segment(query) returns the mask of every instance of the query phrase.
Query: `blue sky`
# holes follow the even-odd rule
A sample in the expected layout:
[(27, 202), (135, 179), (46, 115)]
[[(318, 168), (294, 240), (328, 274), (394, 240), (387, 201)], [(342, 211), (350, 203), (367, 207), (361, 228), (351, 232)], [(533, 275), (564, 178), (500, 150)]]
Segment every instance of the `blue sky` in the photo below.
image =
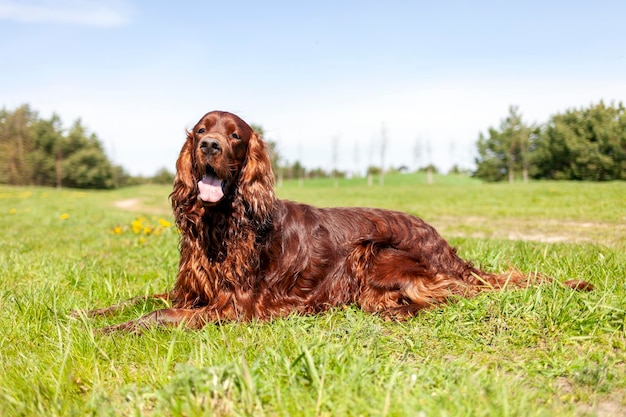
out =
[(432, 161), (443, 171), (455, 164), (472, 168), (474, 146), (480, 132), (499, 124), (511, 105), (518, 105), (527, 122), (544, 122), (554, 113), (599, 102), (626, 101), (626, 2), (620, 1), (381, 1), (184, 1), (174, 2), (115, 0), (0, 0), (0, 106), (12, 109), (27, 102), (45, 118), (56, 112), (68, 127), (77, 118), (100, 137), (112, 159), (132, 173), (150, 175), (162, 166), (172, 170), (187, 130), (206, 112), (217, 109), (233, 112), (265, 129), (267, 138), (278, 142), (280, 154), (289, 161), (301, 160), (308, 167), (332, 168), (333, 141), (337, 143), (337, 167), (350, 171), (381, 163), (381, 140), (383, 128), (387, 139), (384, 165), (416, 167)]

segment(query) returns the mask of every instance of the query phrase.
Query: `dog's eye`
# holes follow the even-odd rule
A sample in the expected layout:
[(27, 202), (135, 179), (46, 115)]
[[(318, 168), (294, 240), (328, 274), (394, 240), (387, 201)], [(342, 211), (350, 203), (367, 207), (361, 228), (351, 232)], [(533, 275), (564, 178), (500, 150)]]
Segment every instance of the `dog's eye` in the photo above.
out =
[(198, 128), (197, 134), (201, 134), (206, 132), (206, 129), (204, 128), (200, 128), (199, 130)]
[(240, 136), (236, 133), (232, 133), (231, 136), (234, 139), (239, 140), (240, 138)]

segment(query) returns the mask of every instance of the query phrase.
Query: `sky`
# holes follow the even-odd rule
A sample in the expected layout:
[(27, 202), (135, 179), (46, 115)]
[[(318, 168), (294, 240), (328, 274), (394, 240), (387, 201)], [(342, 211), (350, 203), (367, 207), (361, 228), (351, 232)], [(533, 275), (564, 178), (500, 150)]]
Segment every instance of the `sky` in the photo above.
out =
[(210, 110), (226, 110), (264, 128), (266, 138), (277, 142), (279, 154), (287, 162), (301, 161), (306, 167), (360, 171), (371, 165), (419, 167), (433, 162), (444, 173), (454, 165), (473, 169), (478, 134), (498, 125), (515, 104), (527, 123), (543, 123), (556, 113), (597, 103), (626, 102), (626, 1), (603, 1), (420, 1), (258, 1), (0, 0), (0, 106), (10, 110), (27, 103), (44, 118), (59, 114), (66, 128), (78, 119), (102, 141), (110, 158), (133, 175), (151, 175), (164, 166), (172, 172), (187, 130)]

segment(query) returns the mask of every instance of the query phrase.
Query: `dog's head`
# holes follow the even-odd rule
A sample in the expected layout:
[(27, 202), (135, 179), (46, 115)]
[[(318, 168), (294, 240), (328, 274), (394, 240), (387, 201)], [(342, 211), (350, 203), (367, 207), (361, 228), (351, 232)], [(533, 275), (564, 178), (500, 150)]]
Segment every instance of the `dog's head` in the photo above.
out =
[(274, 197), (273, 185), (274, 181), (270, 160), (264, 143), (260, 137), (247, 123), (237, 116), (228, 112), (214, 111), (204, 115), (187, 134), (187, 138), (176, 163), (177, 172), (172, 199), (175, 212), (177, 208), (177, 201), (181, 196), (189, 204), (193, 200), (207, 209), (241, 200), (247, 209), (258, 215), (266, 215), (271, 208)]

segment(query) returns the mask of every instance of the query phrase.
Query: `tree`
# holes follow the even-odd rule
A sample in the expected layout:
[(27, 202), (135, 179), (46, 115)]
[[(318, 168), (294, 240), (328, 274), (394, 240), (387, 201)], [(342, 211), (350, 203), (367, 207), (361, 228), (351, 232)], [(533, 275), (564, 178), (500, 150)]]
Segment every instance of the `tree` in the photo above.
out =
[(383, 170), (379, 167), (374, 165), (370, 165), (367, 169), (367, 172), (368, 176), (381, 175), (382, 171)]
[(381, 186), (384, 185), (385, 165), (385, 156), (388, 142), (386, 126), (383, 124), (381, 131), (381, 138), (380, 145), (381, 147), (380, 152), (381, 164), (380, 168), (381, 168), (379, 179), (379, 183)]
[(68, 187), (75, 188), (109, 189), (114, 187), (113, 176), (113, 169), (102, 150), (95, 146), (83, 147), (71, 153), (62, 163), (64, 175), (63, 178), (63, 185)]
[(289, 177), (293, 179), (297, 179), (300, 181), (302, 181), (306, 175), (306, 170), (304, 166), (299, 162), (301, 161), (295, 161), (291, 167), (289, 167), (289, 173), (290, 173)]
[(417, 137), (415, 141), (413, 148), (413, 160), (416, 171), (417, 170), (419, 169), (422, 157), (423, 148), (422, 141), (421, 137)]
[(15, 185), (29, 185), (33, 183), (32, 178), (32, 174), (33, 164), (31, 158), (35, 146), (31, 127), (37, 118), (37, 113), (32, 110), (28, 105), (23, 105), (11, 112), (3, 108), (0, 114), (0, 182)]
[(436, 169), (434, 169), (434, 165), (432, 161), (432, 148), (430, 140), (427, 140), (426, 145), (428, 157), (428, 163), (426, 173), (427, 171), (427, 183), (432, 185), (433, 181), (433, 172), (436, 172)]
[(270, 158), (272, 169), (276, 177), (280, 176), (281, 169), (280, 167), (281, 157), (278, 151), (278, 147), (276, 141), (272, 140), (266, 139), (264, 130), (262, 126), (254, 124), (252, 124), (251, 127), (255, 133), (257, 133), (264, 141), (266, 145)]
[(337, 173), (338, 175), (337, 163), (338, 155), (339, 135), (335, 135), (331, 140), (331, 157), (332, 161), (331, 166), (331, 176), (333, 180), (333, 184), (336, 189), (339, 186), (338, 179)]
[(171, 172), (166, 168), (162, 166), (155, 174), (151, 179), (151, 182), (157, 184), (164, 184), (169, 185), (173, 184), (175, 178), (175, 174)]
[(69, 130), (67, 136), (59, 145), (57, 149), (57, 168), (61, 171), (62, 185), (75, 188), (85, 188), (108, 189), (114, 187), (113, 174), (113, 166), (106, 156), (101, 143), (96, 134), (89, 134), (79, 118), (74, 123)]
[(533, 156), (533, 177), (538, 178), (603, 181), (607, 180), (626, 179), (626, 110), (622, 104), (607, 106), (602, 102), (585, 109), (571, 109), (562, 114), (553, 115), (541, 132), (540, 138)]
[(39, 119), (34, 123), (32, 128), (34, 137), (35, 147), (32, 155), (33, 169), (33, 180), (34, 184), (45, 186), (59, 186), (62, 179), (58, 167), (59, 162), (58, 157), (58, 152), (63, 141), (63, 133), (61, 120), (58, 115), (54, 114), (49, 120)]
[(490, 181), (498, 181), (507, 178), (509, 182), (515, 181), (515, 172), (521, 172), (524, 182), (528, 180), (530, 156), (533, 146), (531, 142), (533, 128), (523, 122), (518, 107), (512, 105), (509, 109), (509, 115), (501, 121), (499, 130), (491, 127), (488, 130), (488, 137), (481, 132), (477, 143), (479, 157), (476, 159), (477, 169), (474, 175), (480, 178)]
[(516, 107), (510, 107), (508, 117), (501, 122), (500, 129), (489, 128), (487, 136), (481, 133), (477, 144), (479, 156), (476, 160), (477, 169), (473, 175), (487, 180), (496, 181), (508, 178), (513, 181), (515, 173), (521, 171), (525, 181), (528, 177), (564, 180), (581, 180), (600, 181), (626, 179), (626, 110), (622, 104), (606, 106), (603, 101), (587, 108), (573, 109), (554, 115), (542, 126), (528, 126), (523, 123)]
[(15, 185), (23, 185), (64, 186), (84, 188), (111, 188), (119, 184), (118, 180), (125, 176), (121, 167), (114, 167), (108, 159), (100, 141), (95, 134), (89, 134), (79, 119), (64, 134), (60, 117), (54, 113), (50, 119), (42, 119), (26, 104), (12, 111), (4, 109), (0, 110), (0, 183)]
[(489, 181), (498, 181), (503, 180), (506, 176), (506, 154), (499, 132), (493, 128), (489, 128), (488, 132), (489, 136), (487, 137), (480, 131), (477, 144), (477, 148), (479, 156), (476, 160), (477, 169), (474, 174), (477, 177)]
[(355, 140), (354, 145), (354, 165), (353, 176), (358, 178), (361, 174), (360, 169), (360, 159), (359, 146), (359, 142)]

